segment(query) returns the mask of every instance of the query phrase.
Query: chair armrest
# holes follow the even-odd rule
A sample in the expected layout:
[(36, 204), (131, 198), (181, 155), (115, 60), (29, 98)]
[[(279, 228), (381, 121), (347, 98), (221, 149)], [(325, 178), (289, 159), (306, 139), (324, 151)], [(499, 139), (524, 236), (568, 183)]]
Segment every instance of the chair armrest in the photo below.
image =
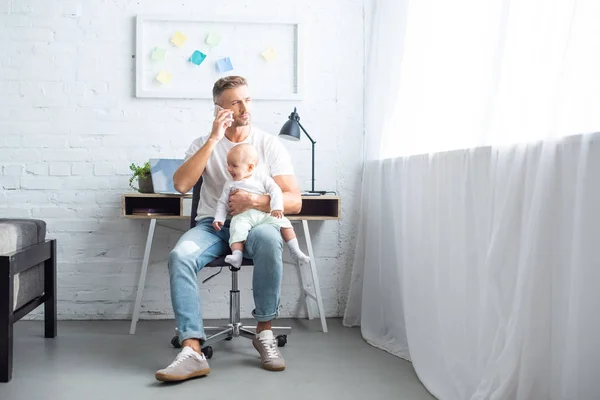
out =
[(7, 265), (13, 266), (9, 272), (10, 275), (14, 275), (24, 271), (33, 267), (51, 258), (52, 253), (51, 248), (55, 239), (50, 239), (37, 244), (12, 252), (0, 255), (0, 267)]

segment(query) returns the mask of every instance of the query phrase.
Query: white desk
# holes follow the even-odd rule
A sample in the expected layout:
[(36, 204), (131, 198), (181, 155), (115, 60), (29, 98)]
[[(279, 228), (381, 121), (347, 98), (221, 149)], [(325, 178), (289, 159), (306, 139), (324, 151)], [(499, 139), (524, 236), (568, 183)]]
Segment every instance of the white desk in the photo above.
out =
[[(191, 195), (142, 194), (140, 193), (122, 194), (122, 214), (123, 218), (149, 220), (150, 222), (139, 279), (134, 309), (129, 333), (134, 335), (140, 311), (155, 228), (158, 220), (189, 220), (190, 216), (184, 208), (184, 199), (191, 199)], [(321, 322), (323, 332), (327, 332), (327, 327), (314, 254), (308, 224), (309, 220), (335, 220), (340, 219), (341, 211), (341, 198), (337, 196), (326, 195), (322, 196), (302, 196), (303, 203), (301, 212), (296, 215), (285, 215), (289, 220), (301, 222), (310, 261), (309, 265), (312, 278), (312, 287), (306, 276), (304, 265), (299, 265), (305, 303), (309, 320), (315, 317), (313, 307), (309, 300), (316, 302)], [(139, 214), (135, 210), (145, 210), (156, 210), (156, 212)]]

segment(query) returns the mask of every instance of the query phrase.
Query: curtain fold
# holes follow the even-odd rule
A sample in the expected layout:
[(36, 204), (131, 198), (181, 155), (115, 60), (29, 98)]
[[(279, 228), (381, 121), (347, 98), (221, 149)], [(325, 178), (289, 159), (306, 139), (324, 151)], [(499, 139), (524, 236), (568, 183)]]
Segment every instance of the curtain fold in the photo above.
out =
[[(363, 337), (373, 345), (412, 362), (419, 378), (432, 394), (441, 399), (596, 399), (600, 390), (596, 372), (600, 363), (600, 315), (592, 310), (600, 301), (600, 244), (600, 133), (600, 112), (600, 79), (596, 71), (600, 71), (600, 29), (595, 22), (600, 16), (600, 1), (458, 1), (425, 0), (417, 2), (374, 2), (369, 10), (372, 33), (369, 40), (365, 116), (365, 161), (356, 252), (344, 324), (361, 326)], [(460, 71), (461, 59), (477, 62)], [(394, 20), (404, 22), (392, 31), (386, 30)], [(457, 32), (443, 31), (450, 26), (443, 17), (457, 27)], [(483, 30), (480, 38), (470, 38), (479, 32), (473, 26)], [(390, 53), (385, 68), (380, 63)]]

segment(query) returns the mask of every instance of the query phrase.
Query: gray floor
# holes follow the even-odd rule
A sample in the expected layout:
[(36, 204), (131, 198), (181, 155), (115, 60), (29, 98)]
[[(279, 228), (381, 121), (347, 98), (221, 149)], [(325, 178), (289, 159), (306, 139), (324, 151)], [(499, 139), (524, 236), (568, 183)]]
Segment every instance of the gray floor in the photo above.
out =
[(268, 372), (260, 368), (258, 355), (247, 339), (239, 338), (216, 345), (209, 376), (177, 384), (162, 384), (154, 380), (153, 373), (171, 362), (178, 350), (171, 347), (169, 341), (173, 333), (173, 321), (141, 321), (134, 336), (128, 335), (129, 321), (59, 321), (59, 336), (54, 339), (44, 339), (42, 322), (22, 321), (15, 324), (15, 338), (13, 380), (9, 383), (0, 383), (0, 400), (75, 399), (191, 399), (224, 399), (234, 397), (256, 399), (328, 399), (332, 398), (377, 400), (381, 399), (410, 400), (433, 399), (419, 381), (410, 363), (368, 345), (361, 337), (359, 329), (342, 327), (340, 319), (329, 319), (329, 334), (321, 333), (318, 320), (278, 320), (277, 325), (288, 325), (293, 327), (287, 346), (282, 349), (288, 368), (282, 372)]

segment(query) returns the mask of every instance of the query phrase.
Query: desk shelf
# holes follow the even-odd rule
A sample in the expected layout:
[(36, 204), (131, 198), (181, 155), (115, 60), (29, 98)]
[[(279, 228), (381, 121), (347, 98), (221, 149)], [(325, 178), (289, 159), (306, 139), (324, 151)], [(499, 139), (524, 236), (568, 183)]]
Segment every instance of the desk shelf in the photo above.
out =
[(162, 219), (181, 219), (185, 218), (184, 213), (183, 199), (190, 196), (178, 195), (148, 194), (126, 194), (122, 196), (122, 214), (124, 218), (141, 219), (157, 218)]
[(320, 196), (302, 196), (302, 209), (298, 214), (292, 215), (285, 215), (291, 220), (336, 220), (341, 218), (341, 201), (339, 196), (329, 195), (324, 195)]
[[(133, 193), (122, 195), (122, 217), (132, 219), (190, 219), (189, 210), (184, 209), (184, 199), (191, 199), (191, 195), (159, 194), (152, 194)], [(302, 196), (302, 208), (299, 214), (285, 215), (289, 220), (337, 220), (341, 218), (341, 201), (340, 196), (326, 195), (321, 196)], [(152, 211), (139, 214), (135, 211), (147, 210)]]

